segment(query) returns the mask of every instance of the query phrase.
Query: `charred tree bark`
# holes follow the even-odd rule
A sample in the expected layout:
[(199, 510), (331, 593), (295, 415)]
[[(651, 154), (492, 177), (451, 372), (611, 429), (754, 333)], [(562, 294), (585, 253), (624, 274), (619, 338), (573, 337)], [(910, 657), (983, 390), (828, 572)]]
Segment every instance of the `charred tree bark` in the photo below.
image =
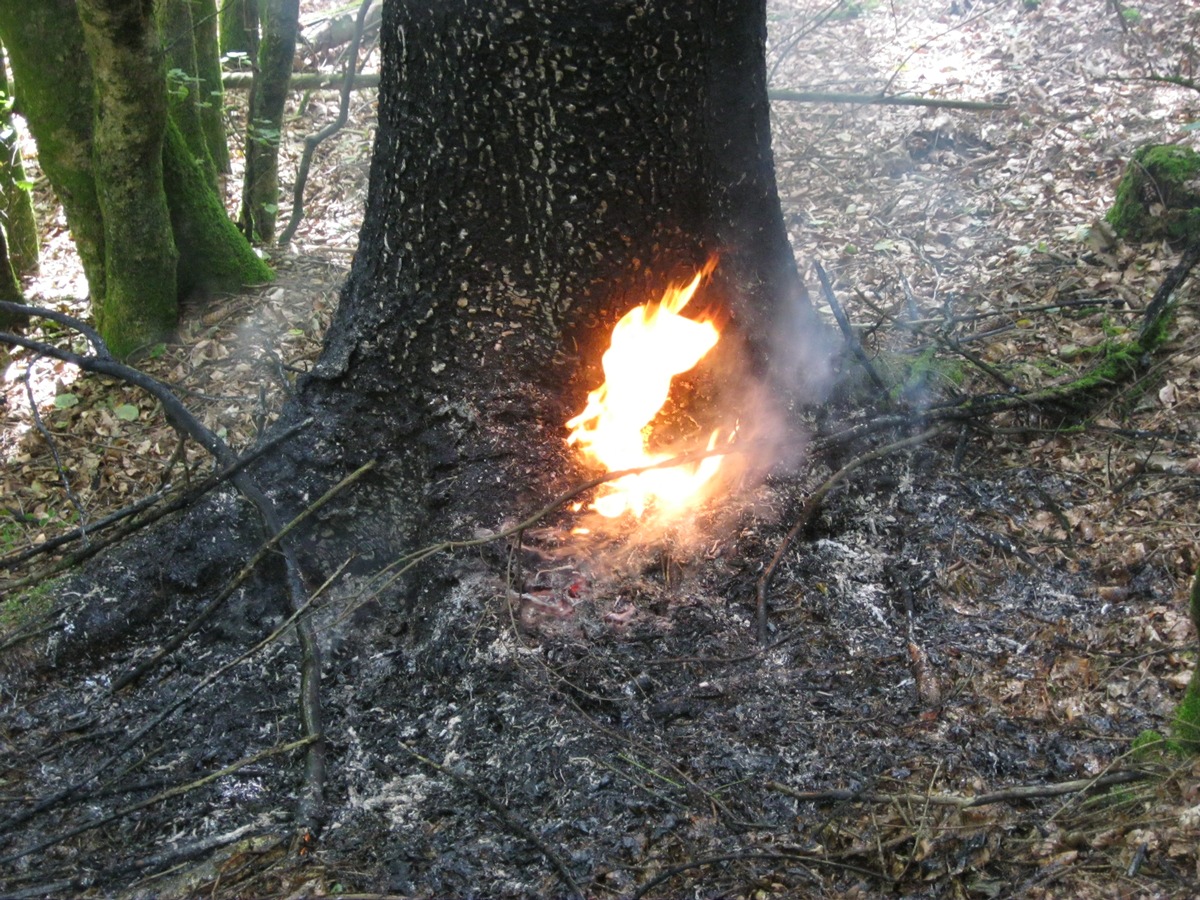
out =
[[(347, 475), (372, 461), (371, 472), (289, 535), (289, 546), (310, 589), (338, 571), (362, 580), (430, 542), (491, 532), (580, 479), (561, 424), (581, 407), (612, 324), (631, 307), (660, 297), (666, 285), (689, 277), (715, 254), (721, 262), (698, 304), (726, 323), (718, 354), (698, 377), (705, 402), (728, 386), (758, 385), (801, 359), (813, 317), (788, 248), (774, 182), (763, 56), (765, 3), (740, 0), (624, 0), (581, 7), (571, 0), (445, 0), (384, 4), (379, 123), (360, 247), (319, 361), (278, 423), (282, 430), (311, 419), (312, 426), (247, 471), (287, 522)], [(249, 505), (224, 494), (129, 549), (136, 566), (111, 557), (86, 576), (105, 585), (73, 616), (77, 626), (55, 637), (56, 660), (118, 655), (134, 633), (192, 620), (262, 541)], [(378, 647), (407, 687), (380, 686), (378, 703), (396, 703), (396, 690), (421, 691), (423, 678), (468, 677), (471, 620), (449, 600), (459, 585), (482, 583), (505, 603), (496, 557), (472, 553), (425, 563), (388, 587), (321, 600), (318, 639), (329, 646), (323, 684), (351, 691), (357, 666)], [(257, 570), (253, 585), (217, 614), (205, 640), (250, 646), (293, 610), (281, 565)], [(280, 746), (311, 729), (267, 703), (268, 727), (214, 700), (206, 708), (238, 731), (243, 757), (276, 731)], [(342, 752), (353, 712), (331, 706), (325, 724), (331, 756)], [(288, 667), (255, 665), (253, 677), (270, 678), (278, 699)], [(319, 677), (305, 678), (305, 709), (311, 709)], [(287, 666), (313, 674), (312, 655), (296, 665), (294, 652)], [(15, 816), (23, 822), (41, 813), (32, 805)], [(331, 757), (331, 779), (345, 769)]]

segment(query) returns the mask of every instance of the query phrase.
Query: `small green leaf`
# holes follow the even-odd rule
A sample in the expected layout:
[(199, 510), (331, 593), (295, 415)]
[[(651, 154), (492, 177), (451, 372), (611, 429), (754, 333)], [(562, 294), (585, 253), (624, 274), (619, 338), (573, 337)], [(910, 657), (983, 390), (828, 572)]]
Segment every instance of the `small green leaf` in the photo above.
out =
[(118, 419), (129, 422), (135, 421), (139, 415), (139, 411), (136, 406), (129, 404), (121, 404), (113, 410)]
[(147, 354), (149, 358), (158, 358), (164, 355), (167, 349), (165, 343), (160, 342), (151, 347)]
[(55, 407), (59, 409), (67, 409), (76, 406), (79, 402), (78, 397), (72, 393), (63, 393), (56, 395), (54, 402)]

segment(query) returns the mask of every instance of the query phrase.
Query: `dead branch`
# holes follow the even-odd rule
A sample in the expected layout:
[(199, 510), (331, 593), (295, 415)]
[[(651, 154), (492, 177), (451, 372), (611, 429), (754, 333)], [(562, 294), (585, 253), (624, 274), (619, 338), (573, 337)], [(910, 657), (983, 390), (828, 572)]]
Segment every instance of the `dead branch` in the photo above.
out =
[(563, 860), (546, 842), (531, 829), (515, 817), (505, 804), (495, 798), (464, 775), (421, 754), (403, 741), (399, 741), (396, 745), (422, 764), (446, 776), (468, 790), (484, 802), (507, 828), (536, 847), (558, 873), (568, 888), (571, 896), (580, 900), (585, 900), (585, 895)]
[[(28, 809), (14, 814), (0, 822), (0, 836), (11, 834), (14, 828), (45, 812), (63, 801), (76, 797), (89, 784), (95, 780), (131, 750), (142, 746), (146, 735), (226, 673), (252, 658), (276, 641), (293, 626), (340, 575), (350, 560), (346, 561), (306, 600), (304, 606), (297, 610), (274, 630), (250, 649), (204, 676), (197, 684), (160, 710), (132, 734), (110, 754), (88, 772), (52, 794), (41, 799)], [(310, 734), (303, 739), (309, 742)]]
[(881, 883), (889, 881), (884, 874), (861, 867), (839, 862), (823, 857), (795, 852), (746, 850), (744, 851), (717, 855), (694, 860), (669, 868), (640, 887), (624, 900), (641, 900), (650, 890), (684, 872), (694, 869), (728, 862), (762, 860), (776, 862), (790, 862), (815, 866), (820, 865), (854, 873), (874, 880)]
[(368, 10), (374, 5), (378, 9), (378, 0), (361, 0), (347, 56), (346, 68), (341, 87), (338, 115), (334, 120), (318, 131), (305, 137), (302, 155), (294, 182), (292, 210), (288, 224), (278, 239), (278, 245), (283, 246), (290, 242), (304, 214), (304, 191), (314, 151), (319, 144), (342, 129), (348, 120), (350, 95), (355, 79), (359, 46), (362, 38)]
[[(293, 73), (289, 82), (289, 88), (293, 90), (316, 90), (341, 89), (345, 79), (344, 73)], [(253, 73), (247, 72), (225, 73), (222, 77), (222, 85), (227, 90), (249, 90), (253, 80)], [(359, 73), (352, 78), (350, 91), (379, 88), (380, 75), (376, 73)]]
[(0, 858), (0, 864), (10, 863), (48, 848), (78, 835), (126, 817), (138, 811), (200, 788), (248, 766), (275, 755), (284, 754), (311, 744), (316, 739), (310, 735), (298, 740), (261, 751), (193, 781), (167, 790), (148, 798), (129, 805), (113, 812), (90, 820), (45, 840), (40, 843), (16, 853)]
[[(105, 355), (87, 356), (0, 331), (0, 342), (18, 346), (73, 364), (84, 370), (114, 377), (143, 389), (159, 400), (169, 421), (176, 429), (193, 437), (222, 465), (229, 467), (237, 463), (237, 457), (219, 436), (196, 418), (163, 383), (141, 371), (118, 362)], [(302, 625), (297, 631), (302, 654), (301, 683), (303, 719), (311, 737), (307, 752), (309, 777), (305, 783), (310, 787), (322, 783), (324, 745), (320, 734), (317, 698), (313, 686), (319, 680), (320, 654), (310, 627)], [(277, 535), (285, 528), (276, 507), (244, 470), (231, 475), (231, 482), (258, 510), (269, 536)], [(306, 607), (304, 581), (298, 560), (288, 544), (281, 540), (278, 545), (284, 558), (289, 602), (293, 610)], [(306, 790), (302, 798), (298, 817), (301, 828), (316, 828), (321, 804)]]
[(813, 265), (821, 285), (823, 293), (834, 315), (836, 321), (852, 354), (860, 364), (871, 380), (882, 394), (886, 395), (888, 387), (875, 369), (853, 329), (844, 310), (836, 298), (829, 278), (819, 261), (814, 260)]
[(845, 465), (831, 476), (808, 497), (796, 522), (785, 536), (756, 584), (757, 625), (759, 643), (767, 644), (768, 605), (767, 600), (770, 583), (779, 563), (795, 539), (804, 529), (829, 491), (848, 475), (866, 463), (882, 458), (898, 450), (921, 443), (944, 431), (943, 426), (936, 426), (919, 434), (893, 442), (861, 455)]
[(157, 652), (114, 681), (110, 689), (114, 694), (137, 681), (175, 650), (215, 612), (253, 572), (261, 561), (270, 554), (288, 534), (374, 467), (375, 461), (369, 461), (333, 486), (312, 504), (287, 523), (277, 534), (270, 536), (217, 595), (180, 630), (162, 644)]
[(1194, 242), (1185, 249), (1179, 261), (1166, 275), (1146, 308), (1138, 338), (1143, 344), (1153, 341), (1160, 331), (1171, 308), (1171, 301), (1175, 292), (1187, 278), (1191, 271), (1200, 260), (1200, 242)]
[(929, 804), (964, 809), (1013, 801), (1023, 801), (1081, 793), (1112, 786), (1145, 780), (1151, 777), (1150, 773), (1140, 770), (1124, 770), (1089, 779), (1079, 779), (1065, 782), (1016, 786), (997, 791), (973, 796), (954, 794), (895, 794), (876, 792), (847, 790), (801, 791), (776, 781), (765, 782), (768, 788), (805, 802), (822, 803), (844, 802)]
[(808, 92), (785, 89), (769, 89), (768, 96), (771, 101), (898, 106), (906, 106), (977, 111), (997, 111), (1010, 110), (1014, 108), (1011, 104), (993, 102), (971, 101), (928, 98), (904, 95), (864, 94), (833, 92)]
[[(208, 477), (195, 487), (183, 493), (174, 500), (151, 515), (138, 519), (131, 528), (122, 532), (118, 539), (122, 539), (170, 513), (186, 507), (227, 480), (233, 475), (312, 424), (313, 420), (308, 418), (282, 431), (238, 458), (237, 462)], [(0, 558), (0, 570), (6, 570), (37, 555), (50, 551), (81, 538), (84, 529), (77, 528), (36, 545)], [(93, 522), (87, 530), (95, 534), (164, 500), (171, 485), (164, 489), (156, 492)], [(2, 586), (6, 590), (22, 587), (23, 583), (10, 583)], [(71, 565), (77, 564), (90, 553), (71, 558)], [(40, 572), (37, 580), (45, 579), (46, 572)]]

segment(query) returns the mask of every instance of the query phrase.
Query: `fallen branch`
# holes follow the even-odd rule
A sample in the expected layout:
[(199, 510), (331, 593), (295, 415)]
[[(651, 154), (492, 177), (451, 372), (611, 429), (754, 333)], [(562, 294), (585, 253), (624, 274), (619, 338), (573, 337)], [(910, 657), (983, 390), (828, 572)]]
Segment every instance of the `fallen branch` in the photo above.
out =
[(860, 867), (809, 854), (794, 852), (749, 850), (701, 858), (669, 868), (641, 886), (624, 900), (641, 900), (650, 890), (683, 873), (692, 869), (722, 864), (727, 862), (761, 860), (777, 862), (789, 862), (834, 868), (870, 878), (881, 883), (886, 883), (890, 880), (883, 874)]
[(895, 106), (909, 106), (948, 109), (980, 111), (1000, 111), (1013, 109), (1013, 105), (1004, 103), (927, 98), (903, 95), (861, 94), (834, 92), (808, 92), (785, 89), (769, 89), (768, 98), (773, 101), (816, 103), (855, 104)]
[(118, 820), (146, 808), (205, 786), (239, 770), (269, 757), (289, 752), (311, 744), (314, 739), (310, 735), (298, 740), (261, 751), (193, 781), (167, 790), (148, 798), (86, 822), (19, 852), (0, 858), (0, 864), (10, 863), (48, 848), (78, 835)]
[[(289, 88), (293, 90), (311, 90), (342, 89), (345, 77), (343, 73), (293, 73), (289, 82)], [(248, 90), (253, 82), (253, 73), (247, 72), (226, 73), (222, 77), (222, 85), (227, 90)], [(379, 88), (380, 83), (380, 74), (376, 73), (359, 73), (351, 79), (350, 91)]]
[(823, 803), (844, 802), (929, 804), (964, 809), (1013, 801), (1022, 801), (1080, 793), (1117, 785), (1145, 780), (1151, 777), (1150, 773), (1138, 770), (1123, 770), (1094, 778), (1039, 785), (1024, 785), (973, 796), (954, 794), (896, 794), (847, 790), (801, 791), (776, 781), (765, 782), (768, 788), (803, 802)]

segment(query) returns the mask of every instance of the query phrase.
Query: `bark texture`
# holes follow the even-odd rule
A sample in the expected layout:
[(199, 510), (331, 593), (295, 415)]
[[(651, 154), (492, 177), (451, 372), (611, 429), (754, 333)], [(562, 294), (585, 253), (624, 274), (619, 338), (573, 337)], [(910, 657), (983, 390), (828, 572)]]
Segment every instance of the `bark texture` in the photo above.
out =
[(268, 242), (273, 238), (279, 203), (278, 151), (299, 26), (299, 0), (262, 0), (262, 34), (258, 49), (258, 64), (250, 97), (246, 139), (244, 184), (239, 224), (244, 234), (253, 242)]
[(163, 0), (158, 5), (157, 21), (167, 61), (168, 79), (167, 85), (170, 117), (182, 134), (191, 153), (215, 192), (218, 188), (217, 172), (209, 147), (204, 123), (202, 118), (203, 86), (200, 78), (192, 0)]
[(166, 73), (151, 0), (81, 0), (79, 13), (94, 77), (95, 119), (93, 142), (97, 192), (104, 223), (105, 255), (105, 295), (93, 315), (115, 354), (126, 355), (141, 346), (165, 337), (173, 330), (177, 320), (176, 258), (162, 176), (162, 146), (167, 120)]
[(207, 179), (178, 129), (170, 122), (166, 131), (163, 151), (164, 181), (172, 231), (179, 255), (177, 267), (177, 295), (186, 298), (198, 292), (233, 291), (244, 285), (263, 283), (272, 279), (273, 273), (263, 260), (257, 256), (227, 214), (219, 197), (209, 186)]
[(193, 21), (198, 83), (197, 88), (200, 105), (200, 117), (208, 150), (218, 175), (227, 175), (231, 172), (228, 142), (224, 120), (224, 92), (222, 84), (218, 27), (218, 12), (215, 0), (190, 0)]
[(12, 94), (5, 66), (0, 62), (0, 101), (3, 105), (3, 112), (0, 116), (0, 195), (3, 199), (4, 220), (3, 224), (8, 246), (8, 257), (15, 272), (22, 276), (35, 274), (39, 268), (39, 235), (30, 192), (26, 184), (26, 174), (11, 115), (12, 105)]
[(47, 0), (36, 4), (0, 3), (0, 30), (14, 75), (17, 111), (25, 117), (39, 148), (39, 161), (62, 205), (83, 265), (92, 297), (103, 297), (105, 292), (103, 223), (96, 191), (92, 152), (92, 75), (84, 50), (83, 35), (74, 0)]

